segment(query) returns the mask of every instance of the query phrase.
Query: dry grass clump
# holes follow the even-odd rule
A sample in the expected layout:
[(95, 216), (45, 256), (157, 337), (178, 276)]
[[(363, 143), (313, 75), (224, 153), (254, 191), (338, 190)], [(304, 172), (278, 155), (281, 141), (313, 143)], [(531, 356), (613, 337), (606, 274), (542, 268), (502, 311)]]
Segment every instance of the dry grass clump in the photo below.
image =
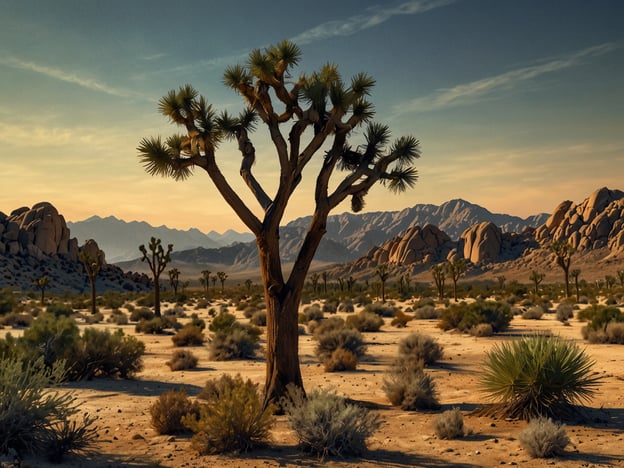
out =
[(406, 358), (415, 361), (420, 361), (426, 366), (434, 363), (443, 358), (443, 347), (434, 339), (427, 335), (416, 333), (411, 333), (399, 342), (399, 358), (405, 359)]
[(403, 365), (395, 364), (383, 379), (383, 389), (388, 399), (392, 405), (400, 407), (401, 409), (411, 411), (421, 409), (436, 409), (440, 407), (437, 397), (437, 393), (433, 379), (425, 372), (423, 368), (417, 365)]
[(556, 319), (564, 324), (566, 322), (574, 316), (574, 307), (571, 303), (562, 302), (557, 306), (556, 311)]
[(414, 319), (414, 317), (406, 314), (399, 310), (395, 313), (395, 315), (392, 321), (391, 320), (391, 325), (396, 327), (399, 328), (404, 328), (406, 327), (408, 322)]
[(454, 439), (463, 437), (466, 431), (464, 425), (463, 416), (459, 408), (453, 408), (453, 409), (445, 411), (438, 417), (434, 421), (434, 428), (437, 436), (442, 439)]
[(203, 344), (205, 340), (204, 334), (199, 326), (191, 324), (187, 324), (181, 329), (171, 338), (174, 345), (179, 347), (184, 346), (199, 346)]
[(566, 433), (565, 426), (556, 424), (549, 418), (540, 417), (530, 421), (526, 429), (518, 434), (518, 439), (521, 445), (529, 454), (532, 458), (547, 458), (563, 454), (565, 447), (569, 444), (570, 440)]
[(376, 302), (371, 304), (368, 304), (363, 308), (368, 312), (374, 313), (383, 317), (389, 318), (394, 317), (396, 313), (399, 309), (395, 306), (387, 303)]
[(300, 324), (306, 324), (311, 321), (319, 321), (324, 318), (324, 314), (319, 305), (317, 304), (312, 304), (314, 305), (306, 306), (299, 315), (298, 320)]
[(250, 323), (256, 326), (266, 326), (267, 322), (267, 314), (266, 310), (257, 310), (250, 318)]
[(150, 422), (152, 426), (158, 434), (176, 434), (189, 431), (182, 423), (182, 417), (191, 414), (199, 415), (199, 406), (196, 402), (192, 402), (184, 389), (176, 390), (173, 389), (160, 395), (158, 399), (149, 408), (151, 418)]
[(494, 332), (491, 324), (487, 323), (481, 323), (469, 329), (469, 335), (477, 337), (485, 337), (492, 336)]
[(266, 445), (274, 422), (273, 413), (275, 407), (269, 406), (263, 409), (263, 402), (258, 390), (258, 386), (249, 379), (245, 380), (239, 375), (232, 377), (226, 374), (219, 379), (208, 382), (201, 396), (206, 402), (200, 405), (199, 414), (190, 414), (182, 418), (183, 425), (193, 431), (192, 446), (202, 455), (227, 452), (246, 452), (256, 447)]
[(356, 370), (358, 358), (353, 352), (343, 348), (336, 348), (328, 358), (323, 361), (324, 368), (326, 372), (335, 372)]
[(166, 362), (167, 366), (173, 371), (178, 371), (192, 369), (196, 368), (198, 363), (198, 359), (191, 351), (187, 350), (175, 350), (170, 360)]
[(209, 329), (214, 332), (209, 345), (210, 359), (221, 361), (232, 359), (245, 359), (254, 357), (256, 351), (259, 347), (258, 343), (261, 330), (253, 325), (242, 324), (237, 321), (234, 315), (226, 312), (218, 314), (209, 325)]
[(414, 309), (413, 314), (413, 319), (435, 319), (439, 318), (439, 312), (435, 308), (433, 304), (426, 304), (421, 306)]
[(284, 398), (281, 403), (287, 415), (291, 428), (295, 431), (301, 448), (318, 456), (322, 459), (328, 456), (337, 456), (342, 457), (360, 455), (366, 448), (366, 439), (376, 431), (381, 425), (379, 417), (365, 408), (349, 403), (342, 397), (327, 389), (315, 389), (305, 397), (300, 389), (290, 386), (288, 398)]

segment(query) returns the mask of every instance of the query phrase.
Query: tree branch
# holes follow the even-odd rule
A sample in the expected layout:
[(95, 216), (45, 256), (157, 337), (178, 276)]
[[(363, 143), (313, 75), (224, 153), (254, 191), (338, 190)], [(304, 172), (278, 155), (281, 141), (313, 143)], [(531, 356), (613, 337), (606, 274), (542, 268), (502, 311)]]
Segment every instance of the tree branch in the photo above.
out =
[(240, 172), (241, 176), (262, 208), (266, 212), (272, 201), (252, 173), (251, 168), (255, 161), (255, 149), (249, 138), (246, 129), (240, 126), (235, 130), (239, 149), (242, 155), (242, 158)]

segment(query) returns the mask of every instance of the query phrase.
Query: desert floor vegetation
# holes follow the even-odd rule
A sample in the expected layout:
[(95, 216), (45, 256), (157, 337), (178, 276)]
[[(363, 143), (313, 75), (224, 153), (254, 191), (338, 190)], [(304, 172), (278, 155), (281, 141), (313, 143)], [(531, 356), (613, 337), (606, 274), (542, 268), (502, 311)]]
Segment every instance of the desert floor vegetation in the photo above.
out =
[[(179, 327), (193, 326), (204, 333), (206, 342), (181, 349), (171, 340), (181, 331), (172, 326), (151, 333), (135, 329), (140, 320), (150, 321), (149, 306), (142, 306), (129, 297), (120, 304), (113, 296), (97, 307), (104, 320), (88, 324), (89, 309), (67, 310), (60, 299), (54, 298), (56, 320), (74, 319), (80, 336), (86, 336), (112, 343), (132, 336), (145, 345), (141, 368), (126, 379), (117, 375), (66, 382), (53, 391), (70, 392), (80, 413), (93, 417), (97, 437), (90, 439), (89, 452), (75, 454), (70, 451), (63, 457), (63, 466), (144, 466), (177, 467), (328, 466), (332, 467), (491, 466), (511, 463), (520, 466), (624, 466), (621, 448), (624, 444), (624, 395), (621, 390), (624, 379), (624, 346), (610, 342), (595, 342), (585, 339), (581, 330), (593, 326), (600, 331), (620, 316), (600, 307), (605, 298), (592, 299), (586, 304), (565, 306), (566, 323), (555, 312), (561, 300), (553, 296), (551, 310), (536, 321), (509, 314), (501, 304), (489, 317), (495, 326), (479, 324), (484, 309), (473, 310), (464, 330), (439, 328), (440, 313), (449, 306), (423, 297), (394, 302), (392, 309), (419, 316), (400, 327), (390, 325), (395, 316), (364, 310), (368, 302), (346, 297), (337, 303), (350, 303), (354, 309), (341, 307), (307, 323), (299, 339), (301, 366), (308, 395), (336, 395), (342, 399), (323, 403), (314, 415), (322, 419), (324, 409), (344, 406), (361, 412), (363, 427), (353, 418), (359, 439), (353, 441), (353, 449), (336, 456), (335, 446), (313, 440), (313, 446), (304, 442), (316, 425), (301, 411), (268, 416), (255, 406), (262, 418), (258, 440), (229, 451), (229, 439), (207, 439), (205, 425), (212, 416), (223, 423), (222, 434), (227, 434), (226, 420), (217, 416), (223, 408), (197, 409), (209, 403), (224, 375), (241, 376), (241, 391), (227, 401), (236, 409), (238, 399), (256, 404), (255, 391), (261, 392), (265, 373), (264, 349), (266, 328), (250, 325), (251, 318), (264, 307), (254, 301), (255, 311), (241, 306), (244, 301), (226, 298), (197, 299), (183, 306), (190, 312), (176, 318)], [(487, 353), (521, 338), (538, 334), (555, 337), (576, 344), (593, 363), (590, 375), (601, 377), (595, 393), (573, 417), (553, 423), (565, 425), (565, 435), (551, 429), (558, 447), (549, 459), (535, 458), (536, 430), (527, 431), (527, 420), (478, 414), (477, 410), (489, 402), (482, 383)], [(435, 383), (434, 404), (423, 408), (400, 401), (393, 403), (384, 390), (384, 381), (391, 390), (402, 391), (392, 379), (402, 353), (399, 342), (436, 359), (420, 370)], [(320, 335), (347, 327), (349, 316), (372, 318), (368, 312), (383, 320), (379, 330), (361, 331), (361, 342), (367, 353), (359, 355), (355, 369), (338, 366), (329, 373), (317, 355)], [(211, 342), (218, 336), (217, 343), (250, 344), (253, 351), (248, 356), (218, 360)], [(0, 338), (9, 333), (16, 339), (24, 335), (35, 318), (25, 306), (3, 312), (31, 316), (33, 320), (21, 322), (6, 319)], [(176, 351), (187, 351), (197, 358), (197, 367), (173, 372), (168, 364)], [(44, 455), (27, 454), (22, 466), (49, 466)], [(232, 331), (254, 330), (241, 341), (231, 338)], [(0, 354), (11, 352), (10, 344), (0, 339)], [(490, 326), (489, 333), (465, 333), (480, 326)], [(325, 343), (322, 354), (331, 357), (333, 345)], [(186, 414), (198, 424), (183, 425), (182, 420)], [(122, 313), (128, 316), (128, 323), (113, 320)], [(180, 304), (164, 302), (163, 312)], [(319, 304), (323, 312), (323, 300), (313, 298), (310, 304)], [(349, 360), (336, 356), (335, 363), (345, 364)], [(519, 304), (523, 297), (520, 293), (513, 302)], [(421, 316), (416, 310), (427, 307)], [(43, 317), (44, 309), (35, 313)]]

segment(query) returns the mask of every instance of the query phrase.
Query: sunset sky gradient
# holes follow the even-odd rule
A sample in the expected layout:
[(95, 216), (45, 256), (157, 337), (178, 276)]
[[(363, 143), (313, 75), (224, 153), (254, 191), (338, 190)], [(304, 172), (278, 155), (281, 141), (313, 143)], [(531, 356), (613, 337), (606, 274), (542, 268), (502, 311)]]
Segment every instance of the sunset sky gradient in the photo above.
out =
[[(222, 84), (224, 67), (245, 61), (248, 52), (289, 38), (301, 46), (304, 56), (295, 73), (312, 72), (326, 62), (337, 63), (345, 80), (363, 70), (378, 80), (371, 99), (377, 109), (376, 121), (389, 124), (395, 137), (411, 133), (421, 141), (420, 179), (415, 189), (399, 197), (376, 187), (368, 196), (365, 211), (398, 210), (420, 203), (438, 204), (459, 197), (492, 210), (522, 216), (551, 211), (564, 199), (580, 202), (599, 187), (624, 189), (624, 2), (617, 0), (452, 0), (374, 1), (364, 0), (270, 1), (189, 1), (1, 0), (0, 36), (0, 212), (45, 201), (52, 202), (68, 221), (78, 221), (96, 214), (184, 229), (195, 227), (205, 231), (246, 230), (201, 170), (186, 182), (150, 177), (140, 165), (136, 148), (142, 137), (172, 134), (175, 130), (157, 111), (157, 100), (170, 90), (189, 82), (217, 108), (237, 113), (244, 107), (241, 98)], [(276, 159), (261, 126), (252, 137), (258, 154), (255, 172), (273, 188), (277, 171)], [(311, 213), (312, 186), (318, 162), (307, 171), (286, 215), (288, 220)], [(247, 193), (238, 176), (240, 157), (233, 145), (225, 144), (217, 159), (233, 185)], [(347, 202), (334, 213), (350, 210)]]

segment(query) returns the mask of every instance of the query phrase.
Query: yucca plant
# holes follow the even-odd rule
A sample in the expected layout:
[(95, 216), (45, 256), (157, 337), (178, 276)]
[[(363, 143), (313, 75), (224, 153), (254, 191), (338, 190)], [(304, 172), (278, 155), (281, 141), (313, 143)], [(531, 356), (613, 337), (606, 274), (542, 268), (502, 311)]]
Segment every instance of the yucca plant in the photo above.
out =
[(569, 417), (576, 412), (575, 405), (590, 400), (601, 378), (590, 373), (594, 362), (572, 342), (556, 337), (544, 335), (533, 335), (495, 346), (486, 356), (481, 384), (490, 399), (495, 401), (494, 405), (484, 408), (480, 412), (491, 416), (521, 418), (526, 420), (540, 416), (559, 418)]

